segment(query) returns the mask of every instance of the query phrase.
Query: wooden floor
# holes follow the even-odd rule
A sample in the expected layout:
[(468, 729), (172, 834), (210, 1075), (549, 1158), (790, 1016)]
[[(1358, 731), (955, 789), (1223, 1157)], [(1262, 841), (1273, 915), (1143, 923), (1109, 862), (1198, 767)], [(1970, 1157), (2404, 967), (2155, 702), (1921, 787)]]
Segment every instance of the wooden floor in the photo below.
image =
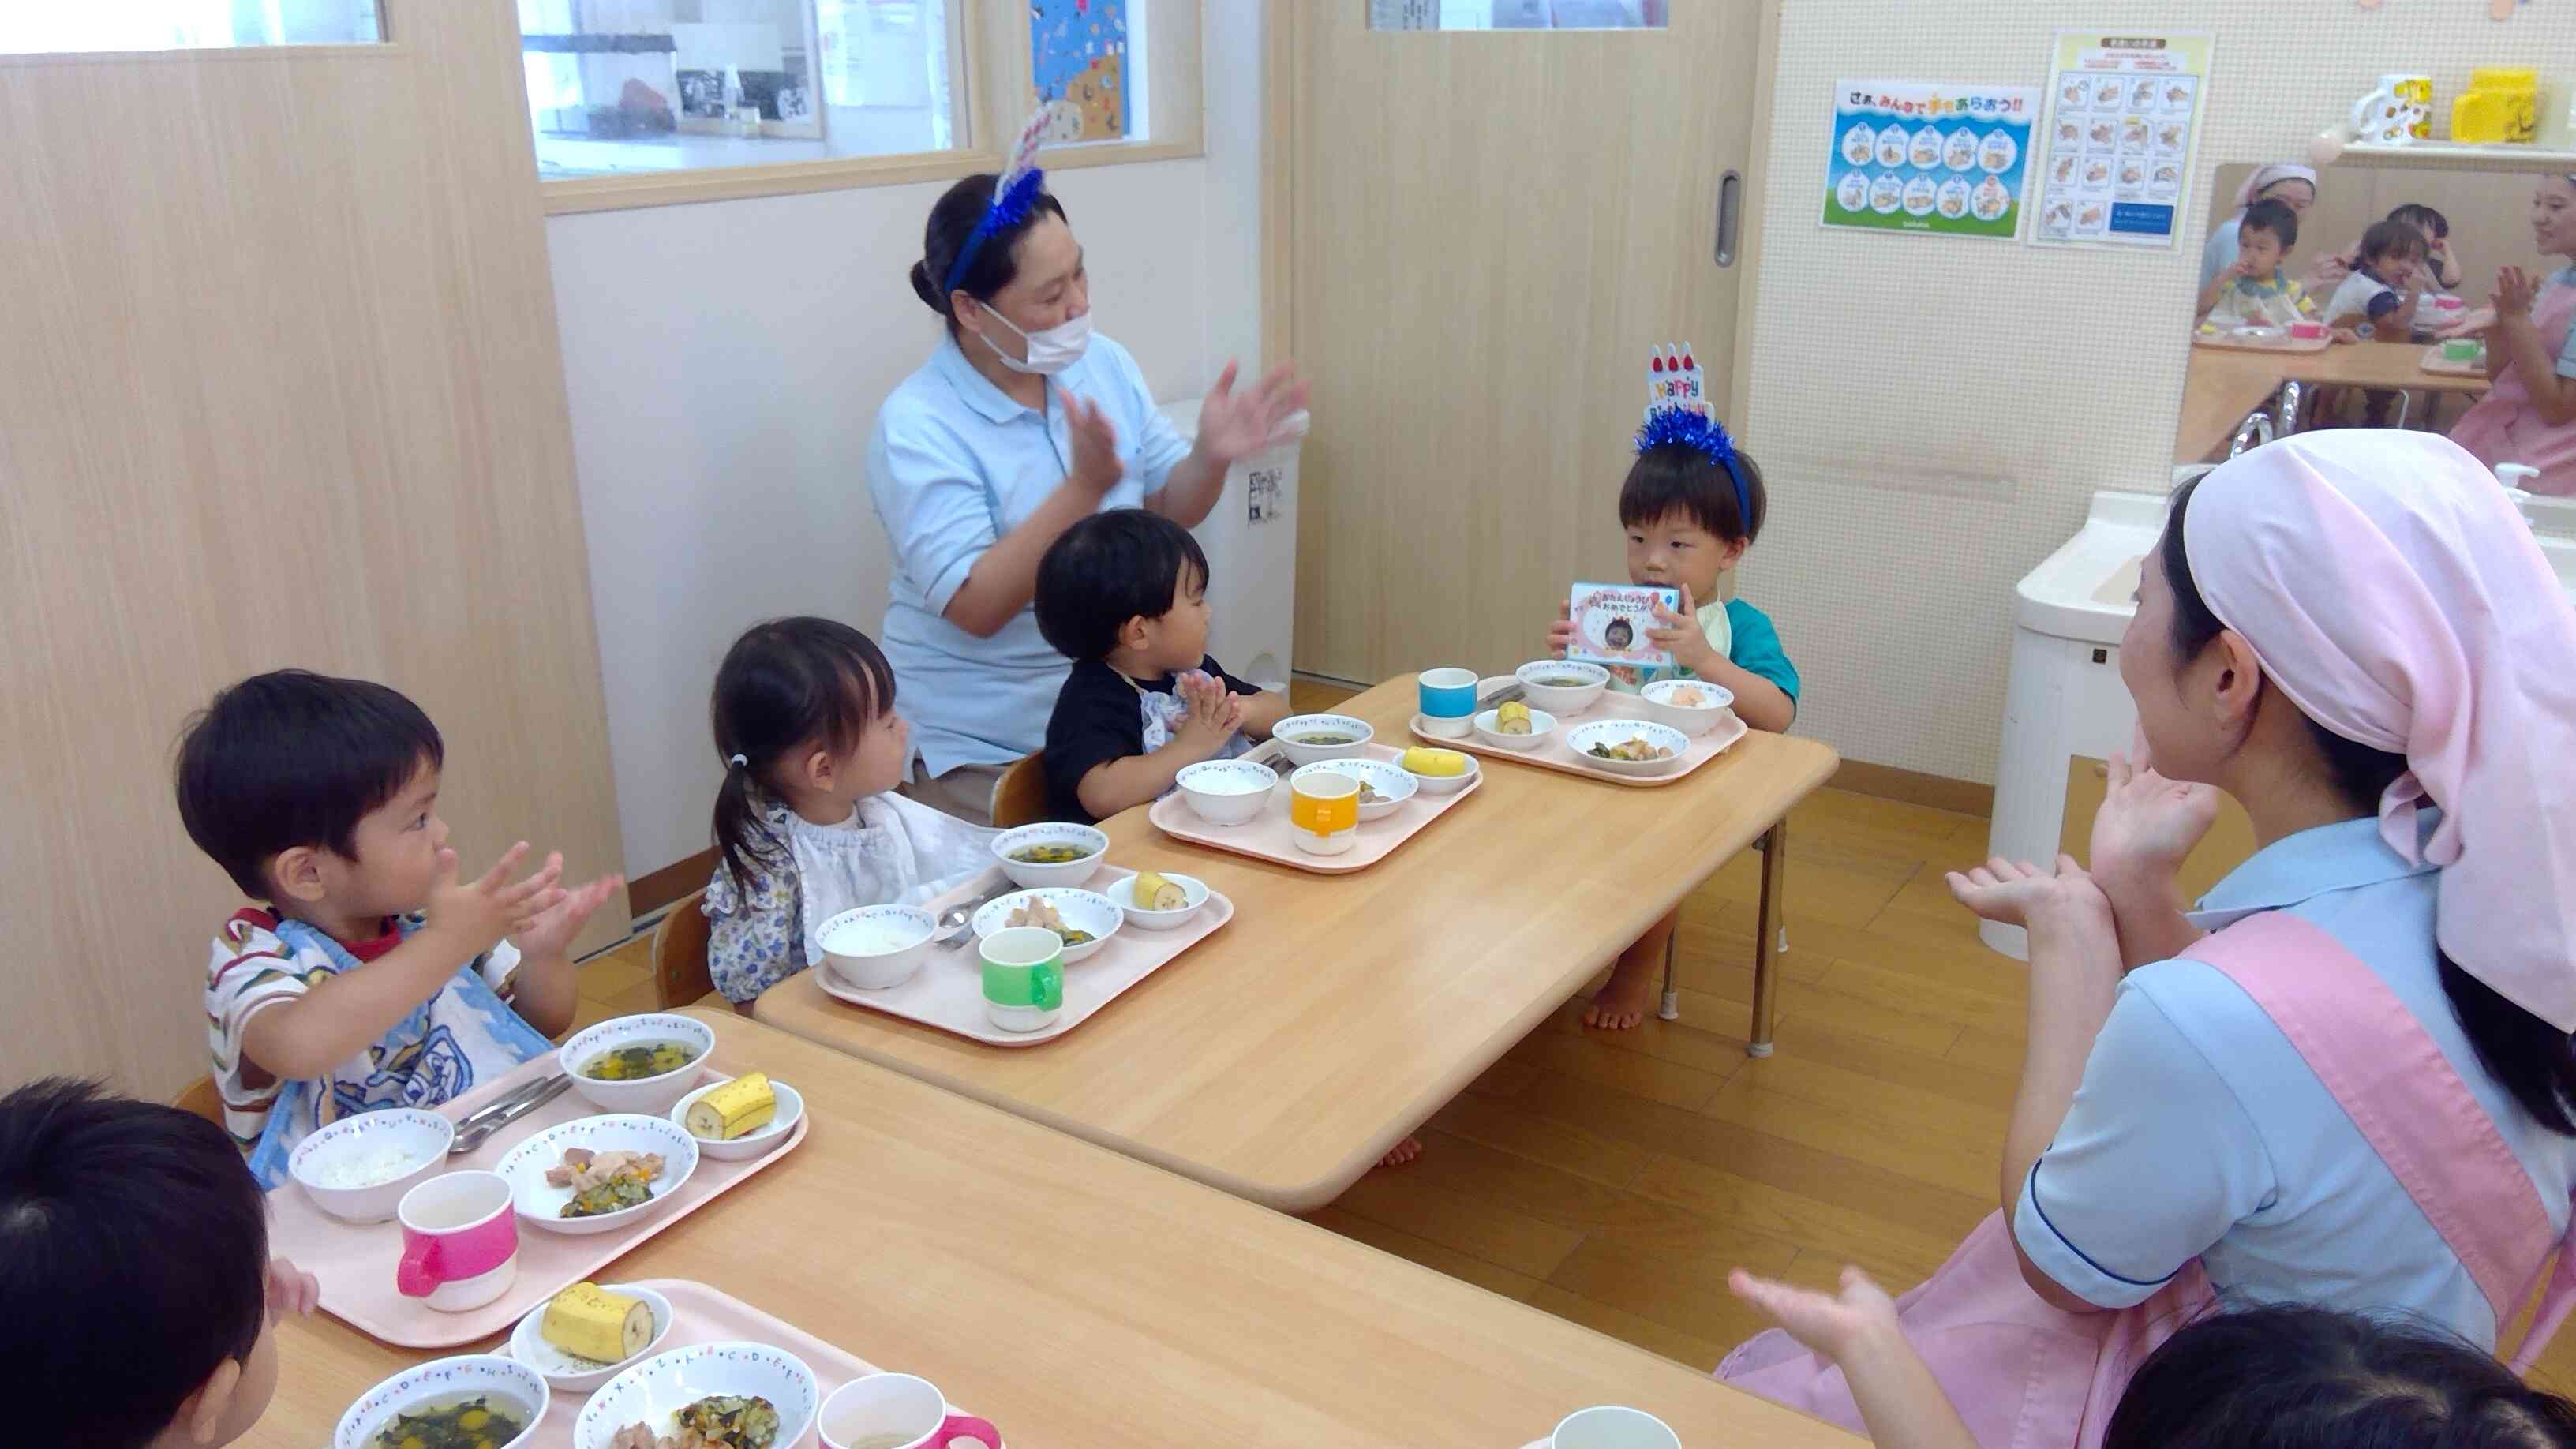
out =
[[(1786, 894), (1789, 943), (1774, 1057), (1746, 1057), (1758, 856), (1734, 860), (1687, 899), (1680, 940), (1681, 1020), (1611, 1035), (1582, 1029), (1579, 999), (1530, 1036), (1424, 1128), (1425, 1155), (1406, 1167), (1374, 1171), (1311, 1220), (1346, 1235), (1700, 1368), (1761, 1326), (1724, 1288), (1730, 1266), (1830, 1287), (1845, 1262), (1859, 1263), (1895, 1292), (1924, 1277), (1995, 1203), (1999, 1153), (2024, 1041), (2025, 968), (1979, 943), (1970, 917), (1948, 899), (1941, 875), (1985, 858), (1987, 820), (1827, 788), (1792, 815)], [(641, 940), (584, 966), (584, 1020), (655, 1007)], [(2534, 1378), (2576, 1384), (2576, 1332), (2561, 1337)], [(1326, 708), (1342, 695), (1299, 686), (1300, 709)]]

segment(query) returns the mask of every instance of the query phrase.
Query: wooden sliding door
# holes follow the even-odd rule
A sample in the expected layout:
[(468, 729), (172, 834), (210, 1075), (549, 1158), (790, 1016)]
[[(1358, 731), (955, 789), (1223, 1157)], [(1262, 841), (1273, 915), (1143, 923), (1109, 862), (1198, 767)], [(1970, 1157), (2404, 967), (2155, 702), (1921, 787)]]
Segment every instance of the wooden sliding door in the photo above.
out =
[[(109, 1075), (127, 1090), (166, 1095), (207, 1071), (202, 995), (210, 939), (238, 893), (182, 834), (169, 785), (173, 742), (186, 716), (226, 681), (281, 665), (379, 678), (420, 700), (448, 740), (442, 808), (470, 865), (521, 837), (562, 851), (580, 877), (618, 869), (615, 805), (559, 351), (512, 6), (500, 0), (385, 0), (381, 44), (0, 57), (0, 359), (0, 607), (10, 624), (0, 655), (0, 920), (6, 928), (0, 1086), (52, 1071)], [(593, 920), (588, 943), (623, 934), (622, 896)]]

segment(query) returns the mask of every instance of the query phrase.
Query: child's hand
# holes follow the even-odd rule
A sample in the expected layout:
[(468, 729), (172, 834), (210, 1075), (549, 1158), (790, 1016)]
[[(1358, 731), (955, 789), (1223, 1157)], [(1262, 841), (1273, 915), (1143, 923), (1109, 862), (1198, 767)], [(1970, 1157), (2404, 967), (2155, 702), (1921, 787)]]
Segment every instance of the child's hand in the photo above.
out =
[(2339, 326), (2332, 329), (2332, 340), (2339, 343), (2357, 343), (2361, 340), (2358, 333), (2350, 326)]
[(2099, 924), (2105, 931), (2113, 928), (2109, 899), (2071, 856), (2060, 855), (2054, 872), (2028, 863), (2014, 863), (1998, 857), (1966, 873), (1949, 872), (1945, 878), (1953, 897), (1982, 919), (2039, 930), (2052, 926)]
[(1704, 677), (1719, 657), (1696, 620), (1696, 602), (1689, 587), (1681, 587), (1681, 607), (1679, 613), (1665, 609), (1659, 602), (1654, 611), (1656, 627), (1649, 629), (1647, 637), (1654, 645), (1671, 653), (1677, 666)]
[[(621, 876), (611, 875), (561, 893), (561, 898), (552, 906), (530, 918), (527, 924), (511, 934), (523, 957), (534, 960), (548, 960), (568, 954), (570, 944), (587, 920), (623, 882)], [(549, 856), (549, 868), (560, 872), (560, 854)]]
[(1176, 681), (1176, 690), (1190, 707), (1175, 732), (1175, 741), (1184, 751), (1201, 759), (1212, 758), (1224, 745), (1241, 722), (1242, 703), (1229, 693), (1221, 682), (1194, 673)]
[(1738, 1267), (1729, 1274), (1728, 1283), (1733, 1294), (1771, 1319), (1805, 1347), (1839, 1363), (1880, 1335), (1902, 1335), (1897, 1311), (1890, 1297), (1858, 1267), (1848, 1265), (1841, 1274), (1841, 1290), (1838, 1296), (1757, 1277)]
[(1095, 493), (1106, 494), (1123, 478), (1124, 467), (1118, 457), (1116, 428), (1101, 407), (1059, 387), (1055, 389), (1066, 418), (1068, 439), (1072, 457), (1068, 475)]
[(1557, 619), (1550, 627), (1548, 637), (1551, 657), (1561, 659), (1567, 657), (1575, 638), (1575, 627), (1570, 618), (1570, 600), (1559, 602)]
[(452, 849), (439, 850), (439, 875), (426, 910), (428, 926), (449, 935), (465, 956), (478, 956), (492, 949), (505, 936), (525, 931), (539, 915), (554, 907), (566, 894), (555, 885), (560, 875), (560, 857), (551, 858), (547, 866), (516, 884), (507, 883), (507, 876), (529, 850), (526, 841), (515, 843), (489, 871), (471, 883), (460, 883), (458, 857)]
[(266, 1283), (267, 1303), (272, 1316), (290, 1313), (300, 1316), (310, 1316), (319, 1305), (319, 1281), (314, 1275), (300, 1270), (290, 1261), (278, 1257), (268, 1264)]
[(2220, 278), (2222, 282), (2243, 279), (2251, 279), (2257, 276), (2255, 268), (2250, 262), (2241, 257), (2223, 271)]

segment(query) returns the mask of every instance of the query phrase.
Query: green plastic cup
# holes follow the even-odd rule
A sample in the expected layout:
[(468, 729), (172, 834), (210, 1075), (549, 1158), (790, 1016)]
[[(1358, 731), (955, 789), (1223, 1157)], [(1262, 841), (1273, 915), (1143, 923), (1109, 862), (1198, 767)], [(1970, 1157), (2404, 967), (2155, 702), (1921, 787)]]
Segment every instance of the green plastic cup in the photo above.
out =
[(1016, 927), (997, 931), (981, 941), (982, 990), (990, 1020), (1001, 1030), (1017, 1033), (1035, 1032), (1054, 1025), (1063, 1014), (1063, 940), (1056, 932), (1038, 927)]

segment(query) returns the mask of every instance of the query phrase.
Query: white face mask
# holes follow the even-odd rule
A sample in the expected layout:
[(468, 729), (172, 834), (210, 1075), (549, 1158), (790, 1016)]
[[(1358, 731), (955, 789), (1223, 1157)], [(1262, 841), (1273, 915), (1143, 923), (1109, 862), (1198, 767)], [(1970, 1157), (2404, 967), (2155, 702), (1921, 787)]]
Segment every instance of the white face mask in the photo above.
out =
[(1034, 333), (1023, 332), (992, 308), (984, 307), (985, 315), (1022, 338), (1028, 355), (1026, 361), (1014, 358), (994, 345), (979, 332), (978, 336), (1006, 368), (1026, 374), (1053, 375), (1061, 373), (1084, 356), (1091, 336), (1091, 317), (1088, 311), (1054, 327)]

